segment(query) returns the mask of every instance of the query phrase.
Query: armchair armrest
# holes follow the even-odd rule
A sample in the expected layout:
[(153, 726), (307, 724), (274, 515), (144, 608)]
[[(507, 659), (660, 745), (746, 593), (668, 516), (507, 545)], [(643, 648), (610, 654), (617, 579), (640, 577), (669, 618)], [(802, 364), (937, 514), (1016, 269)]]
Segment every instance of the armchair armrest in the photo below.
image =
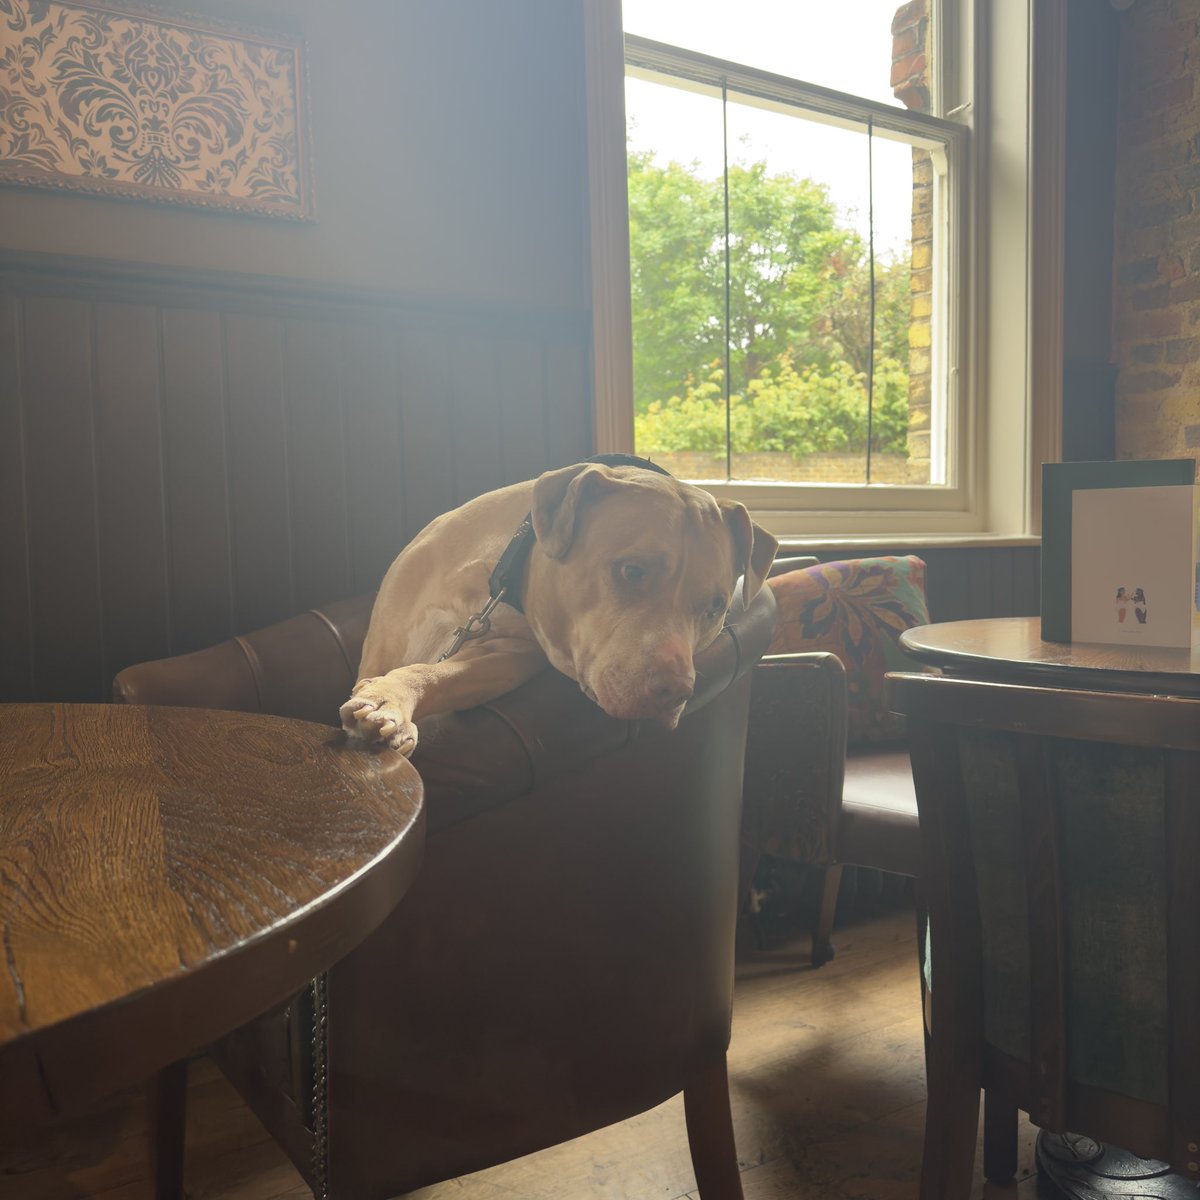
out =
[(743, 837), (755, 851), (815, 865), (827, 865), (836, 861), (836, 843), (845, 767), (847, 715), (845, 670), (839, 658), (828, 651), (771, 655), (762, 659), (754, 670), (744, 781)]
[(124, 703), (202, 707), (248, 712), (262, 712), (336, 726), (339, 706), (357, 679), (358, 663), (374, 597), (369, 594), (326, 605), (198, 651), (124, 668), (113, 680), (113, 700)]

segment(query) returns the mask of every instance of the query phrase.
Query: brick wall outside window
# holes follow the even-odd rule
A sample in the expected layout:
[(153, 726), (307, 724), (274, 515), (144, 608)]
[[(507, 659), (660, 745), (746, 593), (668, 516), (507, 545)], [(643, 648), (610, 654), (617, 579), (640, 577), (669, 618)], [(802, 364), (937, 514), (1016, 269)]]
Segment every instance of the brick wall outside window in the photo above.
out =
[[(911, 260), (911, 302), (909, 334), (909, 406), (907, 482), (920, 483), (930, 481), (931, 354), (932, 316), (932, 166), (928, 151), (914, 149)], [(928, 112), (930, 108), (928, 49), (929, 19), (926, 0), (911, 0), (896, 11), (892, 24), (893, 45), (890, 83), (897, 98), (911, 110)]]
[(1200, 0), (1141, 0), (1122, 17), (1115, 195), (1115, 252), (1113, 298), (1113, 352), (1118, 368), (1116, 408), (1116, 449), (1120, 458), (1195, 457), (1200, 451), (1200, 81)]

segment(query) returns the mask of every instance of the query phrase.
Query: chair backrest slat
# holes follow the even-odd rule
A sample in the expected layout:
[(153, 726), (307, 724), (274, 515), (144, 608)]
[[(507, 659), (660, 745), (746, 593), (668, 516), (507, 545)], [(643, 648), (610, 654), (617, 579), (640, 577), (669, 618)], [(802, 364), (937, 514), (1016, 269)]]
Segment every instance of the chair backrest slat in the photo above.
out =
[(1168, 949), (1169, 1029), (1168, 1084), (1170, 1113), (1171, 1162), (1190, 1164), (1189, 1177), (1200, 1180), (1200, 1073), (1195, 1069), (1200, 1060), (1200, 865), (1196, 852), (1200, 846), (1200, 753), (1177, 751), (1167, 754), (1165, 767), (1168, 892)]
[[(953, 728), (926, 726), (911, 745), (911, 763), (918, 796), (926, 797), (921, 812), (921, 860), (920, 893), (930, 927), (922, 946), (922, 973), (926, 1029), (927, 1073), (930, 1081), (966, 1076), (975, 1081), (981, 1076), (984, 1035), (981, 933), (973, 862), (969, 856), (952, 852), (969, 838), (958, 741)], [(941, 1195), (955, 1190), (953, 1181), (969, 1171), (974, 1154), (975, 1119), (971, 1117), (972, 1138), (957, 1137), (952, 1123), (935, 1120), (927, 1122), (924, 1157), (934, 1183), (923, 1178), (923, 1195)], [(942, 985), (946, 964), (956, 964), (953, 987)], [(948, 1106), (957, 1106), (958, 1096), (950, 1097)]]
[(1056, 793), (1051, 764), (1044, 739), (1023, 733), (1013, 736), (1025, 860), (1024, 867), (1027, 897), (1030, 980), (1030, 1117), (1037, 1125), (1056, 1130), (1065, 1129), (1064, 1083), (1066, 1072), (1066, 1039), (1063, 964), (1062, 885), (1059, 856)]

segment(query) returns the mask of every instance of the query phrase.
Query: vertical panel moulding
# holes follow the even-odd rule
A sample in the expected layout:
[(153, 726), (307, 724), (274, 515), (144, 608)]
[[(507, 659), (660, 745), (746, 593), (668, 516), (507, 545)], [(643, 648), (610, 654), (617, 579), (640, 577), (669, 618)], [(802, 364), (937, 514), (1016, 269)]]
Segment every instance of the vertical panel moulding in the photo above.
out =
[(97, 698), (103, 697), (107, 689), (104, 674), (108, 658), (102, 550), (102, 527), (99, 428), (100, 422), (98, 322), (97, 303), (92, 301), (88, 303), (88, 338), (89, 352), (88, 375), (88, 400), (91, 440), (91, 478), (96, 586), (97, 631), (99, 658), (97, 684)]
[(173, 577), (170, 547), (171, 513), (167, 467), (166, 412), (166, 344), (164, 307), (160, 304), (155, 308), (155, 326), (157, 377), (157, 418), (161, 543), (163, 618), (166, 635), (166, 656), (174, 653), (175, 636), (172, 600), (173, 590)]
[(170, 654), (184, 653), (226, 639), (235, 628), (232, 560), (227, 395), (222, 315), (214, 310), (163, 308), (160, 317), (162, 348), (162, 428), (171, 639)]
[(454, 506), (453, 454), (448, 383), (449, 340), (445, 321), (436, 323), (428, 318), (416, 317), (406, 320), (401, 337), (400, 373), (402, 428), (404, 455), (404, 501), (408, 522), (407, 537), (411, 538), (433, 518)]
[(290, 523), (291, 495), (288, 456), (288, 414), (284, 391), (283, 330), (280, 319), (230, 311), (225, 314), (226, 354), (229, 406), (229, 435), (234, 574), (238, 631), (259, 628), (294, 612), (294, 569)]
[(286, 320), (284, 327), (284, 389), (287, 411), (287, 475), (290, 495), (289, 520), (293, 565), (293, 608), (302, 610), (345, 596), (349, 586), (347, 560), (344, 423), (342, 417), (340, 352), (342, 344), (340, 318), (334, 316)]
[(95, 409), (99, 559), (105, 653), (101, 686), (106, 692), (115, 673), (125, 666), (169, 653), (166, 620), (162, 482), (160, 458), (159, 395), (160, 372), (158, 326), (155, 310), (143, 305), (102, 303), (95, 307)]
[(1036, 615), (1040, 609), (1040, 546), (1015, 546), (1011, 550), (1013, 593), (1013, 615), (1022, 616)]
[(991, 562), (991, 610), (987, 616), (1005, 617), (1014, 615), (1016, 610), (1015, 594), (1016, 586), (1015, 565), (1016, 553), (1015, 549), (1002, 547), (988, 551)]
[(546, 468), (544, 399), (542, 361), (538, 347), (526, 336), (513, 336), (500, 344), (498, 358), (498, 381), (501, 473), (504, 484), (534, 478)]
[(548, 401), (548, 457), (552, 466), (559, 466), (582, 460), (593, 453), (593, 434), (588, 406), (587, 369), (587, 356), (580, 344), (563, 341), (552, 341), (546, 345), (546, 370)]
[(474, 497), (499, 487), (503, 480), (500, 457), (501, 437), (497, 375), (498, 371), (498, 351), (495, 336), (473, 323), (459, 336), (450, 359), (450, 394), (451, 398), (455, 479), (455, 504), (461, 504)]
[(986, 548), (970, 548), (961, 552), (968, 572), (968, 616), (972, 618), (996, 615), (994, 611), (993, 572), (993, 550)]
[(350, 319), (344, 327), (343, 382), (346, 513), (352, 591), (356, 594), (378, 587), (384, 573), (404, 543), (404, 458), (400, 416), (398, 348), (394, 325), (375, 321)]
[(233, 418), (231, 396), (229, 342), (227, 316), (223, 310), (219, 315), (220, 376), (220, 424), (222, 443), (223, 480), (226, 519), (225, 528), (228, 565), (228, 598), (231, 634), (242, 627), (238, 604), (235, 515), (233, 435)]
[(966, 551), (949, 548), (929, 552), (926, 563), (930, 566), (929, 594), (931, 619), (935, 621), (953, 621), (967, 618), (970, 614)]
[(34, 673), (31, 584), (29, 556), (26, 455), (26, 439), (23, 416), (22, 360), (23, 320), (21, 301), (13, 294), (0, 296), (0, 702), (12, 702), (31, 699), (34, 688)]
[(35, 699), (99, 700), (102, 659), (92, 404), (93, 371), (91, 310), (85, 301), (51, 296), (26, 298), (23, 352), (28, 520), (31, 581), (32, 633), (37, 670), (34, 682)]

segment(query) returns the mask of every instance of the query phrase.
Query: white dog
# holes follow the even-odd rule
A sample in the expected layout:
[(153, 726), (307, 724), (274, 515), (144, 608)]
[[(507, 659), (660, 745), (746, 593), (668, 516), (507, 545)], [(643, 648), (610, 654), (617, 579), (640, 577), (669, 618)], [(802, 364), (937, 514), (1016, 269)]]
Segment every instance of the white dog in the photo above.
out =
[[(584, 693), (610, 715), (622, 719), (654, 719), (673, 729), (694, 688), (693, 656), (718, 636), (740, 575), (745, 603), (760, 589), (777, 549), (776, 539), (753, 523), (743, 505), (713, 497), (652, 467), (579, 463), (479, 497), (431, 522), (398, 556), (382, 583), (371, 616), (356, 687), (339, 712), (348, 734), (411, 754), (421, 718), (475, 706), (510, 691), (549, 665), (577, 681)], [(528, 513), (524, 535), (511, 535)]]

